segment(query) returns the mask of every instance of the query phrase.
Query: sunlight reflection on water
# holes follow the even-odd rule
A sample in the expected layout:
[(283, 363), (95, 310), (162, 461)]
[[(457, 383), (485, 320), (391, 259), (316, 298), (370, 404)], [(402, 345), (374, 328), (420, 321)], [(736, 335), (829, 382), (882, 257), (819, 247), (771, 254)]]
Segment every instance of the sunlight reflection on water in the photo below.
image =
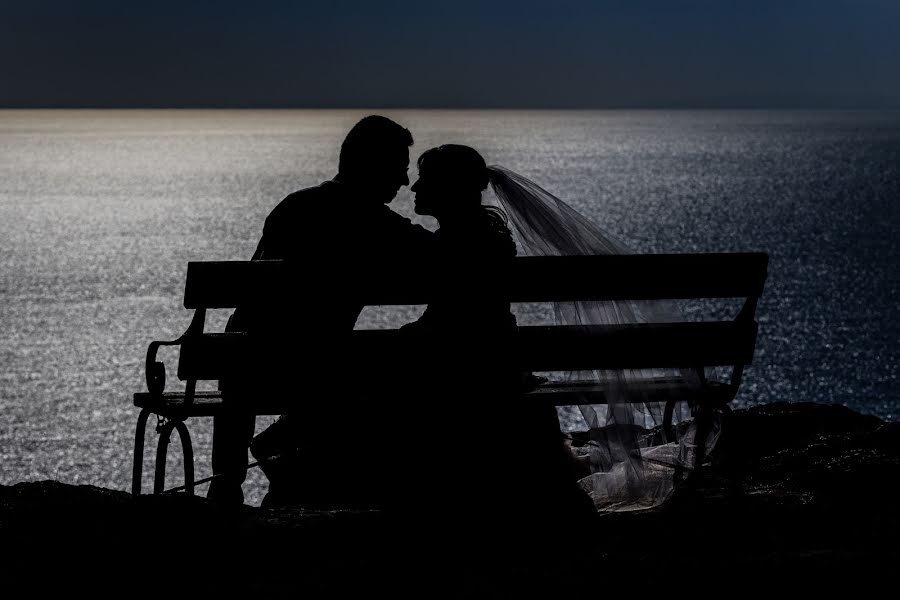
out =
[[(0, 356), (5, 367), (0, 375), (0, 457), (3, 483), (48, 478), (128, 490), (134, 422), (131, 394), (143, 388), (143, 357), (149, 340), (175, 338), (191, 318), (180, 304), (187, 261), (247, 259), (253, 252), (266, 214), (286, 193), (333, 177), (342, 136), (363, 111), (0, 111)], [(769, 281), (759, 307), (760, 333), (754, 364), (747, 372), (737, 403), (742, 406), (779, 400), (837, 402), (892, 420), (898, 415), (898, 286), (896, 230), (900, 224), (900, 112), (693, 112), (689, 111), (505, 112), (388, 111), (417, 137), (411, 158), (439, 143), (466, 143), (479, 149), (488, 160), (530, 176), (642, 252), (767, 251), (771, 256)], [(360, 321), (366, 327), (393, 326), (416, 317), (419, 309), (367, 309)], [(210, 423), (193, 424), (199, 478), (208, 474)], [(246, 485), (248, 502), (258, 503), (266, 484), (256, 471)], [(404, 189), (392, 206), (413, 219), (410, 193)], [(180, 466), (172, 459), (168, 485), (177, 485)], [(152, 469), (147, 451), (145, 488)], [(340, 215), (335, 213), (335, 235), (340, 236)]]

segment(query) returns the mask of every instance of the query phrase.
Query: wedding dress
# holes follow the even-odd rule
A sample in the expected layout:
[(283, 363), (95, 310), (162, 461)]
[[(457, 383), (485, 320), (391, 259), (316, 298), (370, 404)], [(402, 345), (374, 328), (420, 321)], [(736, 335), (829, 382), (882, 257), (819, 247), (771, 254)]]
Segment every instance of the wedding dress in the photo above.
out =
[[(568, 383), (580, 382), (600, 386), (605, 390), (607, 403), (603, 405), (583, 404), (577, 407), (561, 407), (559, 413), (564, 431), (572, 436), (580, 428), (589, 441), (578, 450), (588, 457), (592, 473), (578, 481), (599, 511), (626, 511), (658, 506), (671, 495), (678, 480), (696, 466), (698, 429), (692, 419), (685, 419), (675, 427), (675, 440), (665, 440), (662, 431), (664, 404), (646, 395), (646, 382), (677, 378), (682, 387), (700, 390), (703, 375), (691, 370), (659, 369), (630, 369), (555, 373), (550, 377)], [(526, 178), (499, 166), (490, 166), (490, 186), (509, 219), (509, 224), (523, 256), (613, 255), (630, 253), (626, 245), (601, 229), (561, 200)], [(682, 320), (674, 303), (662, 301), (617, 301), (556, 302), (553, 307), (555, 323), (559, 325), (621, 325), (651, 322), (676, 322)], [(719, 431), (718, 418), (714, 415), (703, 441), (707, 455), (714, 445)], [(584, 273), (583, 277), (603, 277), (602, 273)], [(685, 417), (683, 403), (676, 414)]]

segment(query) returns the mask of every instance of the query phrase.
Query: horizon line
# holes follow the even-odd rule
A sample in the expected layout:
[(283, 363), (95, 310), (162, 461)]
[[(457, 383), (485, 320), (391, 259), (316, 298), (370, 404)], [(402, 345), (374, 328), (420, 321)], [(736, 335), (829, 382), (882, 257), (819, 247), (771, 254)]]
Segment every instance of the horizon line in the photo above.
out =
[(775, 104), (771, 105), (698, 105), (652, 105), (570, 106), (571, 107), (529, 106), (397, 106), (378, 105), (356, 106), (209, 106), (177, 105), (136, 105), (120, 106), (98, 105), (0, 105), (0, 110), (307, 110), (340, 111), (379, 110), (386, 111), (417, 110), (424, 111), (572, 111), (633, 110), (792, 110), (815, 111), (835, 111), (900, 110), (900, 105), (840, 105), (836, 106)]

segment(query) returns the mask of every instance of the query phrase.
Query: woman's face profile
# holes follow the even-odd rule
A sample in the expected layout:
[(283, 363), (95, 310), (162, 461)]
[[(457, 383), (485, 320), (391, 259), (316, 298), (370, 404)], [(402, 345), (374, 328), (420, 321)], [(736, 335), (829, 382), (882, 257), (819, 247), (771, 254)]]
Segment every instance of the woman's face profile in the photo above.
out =
[(426, 168), (424, 164), (420, 167), (418, 179), (410, 188), (415, 195), (414, 208), (416, 214), (437, 217), (445, 211), (447, 204), (446, 198), (448, 187), (434, 171)]

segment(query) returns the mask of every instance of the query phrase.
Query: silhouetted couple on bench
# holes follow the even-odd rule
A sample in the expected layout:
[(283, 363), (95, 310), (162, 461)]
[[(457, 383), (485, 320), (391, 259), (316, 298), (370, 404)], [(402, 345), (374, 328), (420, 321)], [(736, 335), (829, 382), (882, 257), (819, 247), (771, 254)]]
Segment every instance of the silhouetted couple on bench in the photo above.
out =
[[(491, 174), (477, 150), (449, 144), (428, 150), (418, 159), (418, 179), (412, 187), (417, 214), (434, 216), (441, 227), (433, 233), (387, 208), (402, 185), (408, 185), (410, 131), (383, 116), (368, 116), (356, 124), (343, 141), (337, 177), (318, 186), (290, 194), (269, 214), (253, 260), (285, 260), (294, 276), (278, 298), (260, 297), (258, 306), (241, 306), (230, 319), (229, 330), (246, 331), (265, 342), (247, 370), (221, 383), (227, 410), (217, 416), (214, 429), (213, 480), (207, 497), (224, 502), (241, 503), (248, 445), (254, 432), (254, 417), (241, 412), (239, 407), (262, 394), (296, 395), (296, 410), (282, 417), (252, 441), (251, 449), (271, 482), (264, 506), (295, 503), (317, 506), (380, 506), (416, 510), (445, 504), (464, 511), (503, 511), (525, 506), (516, 489), (528, 482), (530, 497), (559, 505), (574, 504), (592, 512), (593, 506), (570, 472), (573, 464), (552, 406), (528, 408), (511, 404), (530, 379), (517, 371), (508, 354), (517, 323), (497, 284), (517, 250), (503, 211), (480, 203)], [(431, 281), (432, 299), (420, 319), (402, 328), (414, 351), (397, 359), (396, 369), (372, 371), (359, 364), (348, 365), (342, 346), (365, 305), (359, 296), (378, 273), (386, 271)], [(505, 431), (523, 431), (529, 441), (511, 452), (503, 449)]]
[[(412, 186), (417, 214), (434, 216), (440, 227), (433, 233), (388, 209), (388, 205), (408, 179), (410, 131), (383, 116), (367, 116), (353, 127), (342, 144), (336, 178), (289, 195), (269, 215), (253, 260), (284, 260), (292, 277), (276, 292), (261, 292), (257, 302), (236, 309), (228, 330), (247, 332), (259, 342), (245, 369), (220, 383), (225, 401), (214, 427), (212, 500), (240, 504), (249, 446), (271, 482), (264, 505), (375, 506), (409, 512), (449, 509), (457, 514), (583, 516), (594, 512), (597, 498), (633, 498), (652, 503), (664, 498), (673, 484), (658, 474), (663, 458), (642, 459), (644, 420), (652, 414), (627, 397), (635, 371), (588, 374), (605, 385), (605, 415), (590, 405), (580, 409), (595, 444), (577, 458), (565, 440), (553, 404), (517, 402), (540, 378), (522, 372), (515, 362), (514, 341), (517, 327), (503, 283), (519, 247), (529, 256), (554, 256), (625, 253), (623, 246), (566, 204), (527, 179), (500, 167), (489, 167), (474, 148), (446, 144), (423, 152), (418, 161), (418, 179)], [(420, 280), (430, 294), (428, 307), (419, 319), (400, 328), (409, 350), (396, 357), (348, 355), (348, 339), (365, 304), (363, 297), (386, 277)], [(657, 305), (578, 302), (554, 303), (557, 325), (627, 324), (667, 320)], [(261, 397), (285, 397), (297, 406), (253, 439), (255, 417), (240, 410)], [(482, 192), (490, 186), (503, 208), (482, 205)], [(685, 445), (672, 447), (670, 464), (683, 463)]]

